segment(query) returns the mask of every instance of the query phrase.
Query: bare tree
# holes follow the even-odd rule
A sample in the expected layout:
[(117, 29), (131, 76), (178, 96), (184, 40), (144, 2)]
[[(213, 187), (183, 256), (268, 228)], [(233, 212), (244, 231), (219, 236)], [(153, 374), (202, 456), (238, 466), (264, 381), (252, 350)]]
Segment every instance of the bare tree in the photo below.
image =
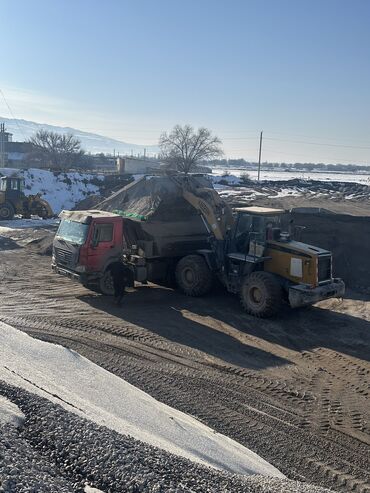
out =
[(81, 144), (80, 140), (71, 134), (58, 134), (58, 133), (41, 129), (34, 136), (30, 138), (29, 142), (33, 145), (33, 151), (30, 158), (46, 161), (52, 166), (59, 169), (71, 167), (73, 165), (78, 163), (85, 153), (81, 148)]
[(159, 143), (161, 152), (160, 159), (168, 164), (173, 168), (185, 173), (189, 173), (200, 161), (217, 157), (223, 154), (222, 150), (220, 146), (221, 142), (219, 138), (212, 135), (211, 131), (206, 128), (199, 128), (197, 132), (189, 125), (182, 126), (176, 125), (170, 133), (165, 132), (160, 136)]

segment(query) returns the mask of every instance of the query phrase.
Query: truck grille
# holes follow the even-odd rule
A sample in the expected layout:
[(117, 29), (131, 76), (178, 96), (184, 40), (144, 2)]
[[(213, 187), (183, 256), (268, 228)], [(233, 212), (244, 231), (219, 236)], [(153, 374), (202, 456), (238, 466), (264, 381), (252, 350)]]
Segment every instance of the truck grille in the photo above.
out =
[(327, 256), (319, 256), (318, 259), (318, 282), (323, 282), (331, 279), (332, 277), (332, 259), (330, 255), (325, 255)]
[(70, 251), (59, 248), (55, 248), (54, 251), (57, 263), (58, 263), (66, 265), (71, 263), (73, 255)]

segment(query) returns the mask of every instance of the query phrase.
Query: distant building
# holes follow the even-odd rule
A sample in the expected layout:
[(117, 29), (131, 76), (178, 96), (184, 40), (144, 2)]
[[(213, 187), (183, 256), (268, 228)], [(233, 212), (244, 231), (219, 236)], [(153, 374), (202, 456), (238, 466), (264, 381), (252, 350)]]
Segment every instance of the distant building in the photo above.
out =
[(158, 170), (160, 165), (158, 161), (149, 159), (130, 157), (117, 157), (117, 170), (119, 174), (144, 174), (152, 172), (154, 170)]
[[(161, 162), (157, 160), (153, 160), (145, 158), (125, 157), (117, 157), (117, 170), (119, 174), (136, 174), (165, 173), (170, 170), (175, 170), (175, 168), (167, 164)], [(193, 167), (190, 173), (212, 173), (212, 169), (205, 166), (198, 165)]]
[(0, 167), (9, 167), (20, 168), (25, 167), (28, 157), (32, 150), (32, 144), (27, 142), (13, 142), (12, 137), (12, 133), (5, 131), (5, 124), (0, 124)]

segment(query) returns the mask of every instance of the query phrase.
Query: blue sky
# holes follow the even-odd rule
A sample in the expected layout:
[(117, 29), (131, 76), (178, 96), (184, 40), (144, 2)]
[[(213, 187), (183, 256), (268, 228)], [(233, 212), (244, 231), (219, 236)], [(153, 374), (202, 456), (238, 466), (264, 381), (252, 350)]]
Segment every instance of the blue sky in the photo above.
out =
[[(3, 52), (0, 68), (0, 86), (16, 117), (77, 128), (144, 145), (155, 144), (161, 131), (169, 129), (176, 123), (189, 123), (195, 126), (207, 126), (222, 138), (226, 156), (257, 159), (259, 130), (264, 130), (263, 159), (274, 161), (356, 162), (370, 165), (370, 0), (188, 0), (184, 1), (168, 0), (104, 0), (1, 0), (0, 27)], [(11, 117), (4, 101), (0, 98), (0, 115)]]

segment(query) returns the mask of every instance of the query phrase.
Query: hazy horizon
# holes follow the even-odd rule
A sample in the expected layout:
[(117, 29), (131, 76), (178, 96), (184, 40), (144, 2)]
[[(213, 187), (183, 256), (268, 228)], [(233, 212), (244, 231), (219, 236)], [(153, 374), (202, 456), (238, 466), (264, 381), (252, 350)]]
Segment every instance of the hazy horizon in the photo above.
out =
[(208, 127), (221, 138), (226, 157), (257, 160), (259, 132), (264, 130), (263, 161), (276, 162), (370, 163), (370, 65), (370, 34), (368, 26), (370, 3), (365, 0), (314, 0), (310, 2), (245, 0), (189, 2), (181, 4), (167, 0), (134, 2), (109, 0), (103, 4), (97, 0), (57, 3), (40, 0), (19, 0), (15, 14), (13, 1), (3, 0), (0, 22), (6, 55), (3, 59), (0, 81), (0, 114), (5, 117), (70, 127), (142, 146), (157, 145), (160, 132), (171, 129), (177, 123)]

